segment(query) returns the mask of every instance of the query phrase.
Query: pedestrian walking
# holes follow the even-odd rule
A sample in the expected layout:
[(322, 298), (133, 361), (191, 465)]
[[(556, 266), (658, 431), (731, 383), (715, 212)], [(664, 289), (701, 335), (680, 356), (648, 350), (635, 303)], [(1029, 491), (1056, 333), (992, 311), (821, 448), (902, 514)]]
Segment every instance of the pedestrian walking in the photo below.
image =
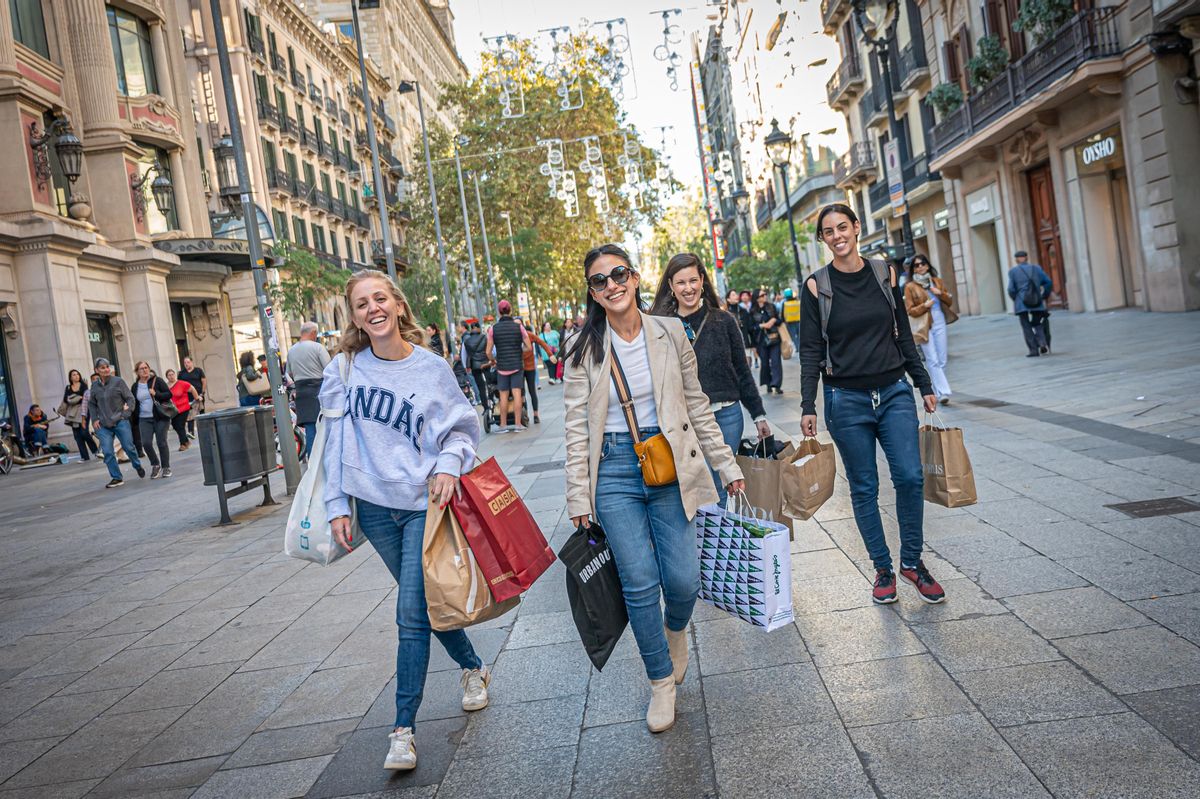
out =
[(927, 370), (939, 402), (944, 405), (949, 404), (952, 391), (945, 374), (947, 359), (947, 326), (957, 320), (958, 316), (953, 307), (953, 297), (945, 288), (936, 271), (925, 255), (918, 253), (910, 259), (908, 279), (903, 288), (903, 295), (914, 341), (921, 348)]
[(199, 399), (191, 403), (191, 408), (188, 414), (187, 423), (187, 431), (189, 439), (195, 439), (195, 417), (203, 413), (207, 397), (207, 378), (205, 372), (195, 364), (191, 357), (184, 357), (178, 375), (179, 379), (192, 385), (198, 395)]
[(141, 463), (133, 438), (130, 420), (136, 400), (124, 380), (113, 374), (110, 362), (104, 358), (98, 358), (95, 363), (97, 379), (89, 388), (88, 416), (99, 439), (105, 463), (111, 478), (105, 488), (114, 488), (123, 485), (123, 479), (114, 448), (114, 439), (118, 440), (129, 459), (130, 464), (141, 478), (145, 478), (145, 470)]
[(136, 401), (133, 408), (133, 419), (139, 430), (144, 454), (151, 465), (151, 479), (172, 477), (167, 437), (170, 417), (160, 409), (159, 403), (172, 403), (172, 394), (165, 381), (153, 374), (147, 361), (139, 361), (135, 366), (136, 382), (132, 390)]
[(89, 461), (91, 455), (98, 454), (98, 448), (88, 428), (88, 422), (86, 414), (86, 397), (89, 387), (84, 383), (81, 373), (73, 368), (68, 374), (68, 379), (64, 392), (62, 403), (59, 409), (59, 414), (70, 428), (82, 460)]
[(537, 349), (542, 349), (542, 357), (547, 359), (547, 364), (552, 359), (556, 359), (548, 344), (532, 330), (528, 324), (524, 324), (523, 328), (529, 339), (529, 345), (523, 348), (522, 355), (523, 375), (527, 396), (529, 397), (533, 413), (533, 420), (535, 424), (540, 424), (538, 393)]
[(759, 361), (757, 345), (757, 339), (758, 331), (752, 319), (753, 299), (753, 293), (749, 291), (740, 291), (738, 304), (739, 316), (743, 331), (743, 337), (747, 361), (754, 368), (759, 368)]
[(798, 346), (801, 311), (801, 304), (792, 289), (788, 288), (783, 293), (782, 316), (798, 358)]
[(425, 329), (426, 333), (427, 347), (440, 357), (446, 358), (447, 350), (442, 338), (439, 326), (435, 323), (429, 323)]
[(31, 405), (23, 418), (22, 429), (22, 435), (25, 445), (32, 455), (40, 455), (48, 446), (48, 435), (49, 421), (41, 407), (36, 403)]
[(479, 320), (471, 319), (469, 323), (469, 331), (462, 339), (460, 356), (464, 365), (469, 371), (472, 377), (476, 392), (477, 404), (481, 405), (485, 414), (490, 413), (490, 407), (486, 375), (490, 361), (487, 338), (480, 328)]
[(548, 382), (552, 385), (559, 382), (556, 378), (557, 364), (558, 360), (557, 355), (560, 344), (560, 333), (553, 328), (552, 322), (546, 321), (542, 327), (541, 339), (549, 348), (549, 353), (544, 353), (542, 360), (548, 376)]
[(171, 394), (171, 398), (177, 412), (170, 420), (170, 426), (176, 433), (180, 442), (179, 451), (185, 451), (189, 448), (190, 443), (186, 428), (187, 421), (193, 402), (199, 402), (199, 395), (191, 384), (178, 378), (176, 371), (172, 369), (167, 369), (165, 375), (168, 388)]
[[(517, 432), (525, 430), (522, 419), (523, 402), (522, 385), (524, 378), (523, 352), (530, 344), (528, 333), (511, 317), (512, 309), (508, 300), (500, 300), (497, 307), (500, 317), (487, 332), (487, 353), (493, 358), (497, 373), (497, 385), (499, 396), (499, 432)], [(514, 422), (509, 424), (507, 415), (512, 412)]]
[(755, 327), (760, 366), (759, 384), (767, 386), (767, 393), (782, 394), (782, 361), (781, 352), (782, 340), (779, 327), (782, 323), (779, 311), (768, 299), (768, 293), (762, 289), (754, 293), (754, 304), (750, 314), (751, 324)]
[(320, 410), (319, 396), (323, 380), (323, 373), (331, 358), (326, 348), (317, 341), (318, 327), (315, 322), (307, 321), (300, 325), (300, 339), (289, 348), (287, 355), (287, 371), (294, 383), (296, 423), (304, 429), (304, 447), (299, 458), (303, 463), (308, 460), (316, 433), (316, 425)]
[[(686, 629), (699, 591), (699, 561), (692, 522), (698, 508), (718, 499), (704, 459), (718, 470), (728, 491), (744, 490), (742, 475), (714, 417), (697, 374), (696, 357), (679, 320), (645, 315), (639, 292), (640, 279), (624, 249), (608, 243), (589, 251), (583, 261), (587, 290), (586, 321), (570, 352), (565, 384), (567, 504), (573, 526), (580, 527), (593, 515), (604, 529), (618, 569), (629, 619), (652, 689), (646, 720), (651, 732), (662, 732), (674, 725), (676, 685), (682, 681), (688, 665)], [(674, 469), (676, 481), (648, 486), (634, 448), (634, 424), (640, 441), (657, 446), (657, 463)], [(622, 394), (629, 396), (628, 412), (617, 398)]]
[(868, 262), (858, 251), (860, 224), (853, 210), (842, 203), (824, 206), (817, 219), (817, 236), (832, 253), (832, 261), (806, 280), (802, 294), (801, 347), (802, 431), (805, 436), (816, 436), (817, 424), (815, 405), (818, 382), (823, 382), (825, 422), (844, 464), (856, 523), (876, 572), (871, 599), (879, 605), (897, 600), (895, 576), (878, 505), (877, 441), (887, 459), (895, 492), (901, 544), (900, 573), (928, 603), (940, 603), (946, 594), (923, 564), (923, 474), (918, 442), (918, 420), (911, 385), (905, 378), (906, 371), (921, 393), (926, 412), (934, 411), (938, 401), (914, 344), (894, 268), (882, 261)]
[(1019, 318), (1027, 350), (1027, 357), (1038, 357), (1051, 351), (1049, 316), (1046, 301), (1053, 288), (1053, 282), (1040, 265), (1029, 262), (1027, 251), (1019, 250), (1013, 254), (1017, 264), (1009, 270), (1007, 292), (1014, 303), (1014, 312)]
[(253, 352), (247, 351), (241, 354), (239, 358), (239, 368), (237, 384), (240, 407), (253, 407), (259, 405), (260, 396), (268, 378), (255, 367), (255, 358)]
[[(326, 509), (335, 536), (344, 547), (351, 548), (350, 500), (354, 499), (359, 527), (397, 582), (396, 714), (384, 768), (409, 771), (418, 765), (414, 730), (428, 669), (431, 630), (425, 598), (422, 547), (428, 502), (444, 507), (458, 490), (460, 474), (473, 466), (480, 433), (477, 415), (458, 387), (450, 365), (424, 347), (425, 338), (402, 291), (384, 273), (362, 269), (348, 280), (345, 294), (351, 317), (341, 339), (340, 352), (326, 368), (320, 398), (322, 408), (343, 413), (330, 421), (324, 456)], [(463, 630), (433, 632), (461, 669), (462, 709), (473, 712), (487, 706), (490, 676)]]
[[(743, 406), (755, 423), (759, 440), (771, 435), (761, 398), (743, 354), (741, 329), (737, 319), (722, 308), (707, 271), (699, 257), (691, 253), (680, 253), (671, 258), (659, 284), (651, 311), (653, 315), (678, 317), (695, 353), (698, 377), (726, 445), (736, 455), (744, 429)], [(710, 468), (720, 504), (724, 507), (727, 495), (721, 476)]]

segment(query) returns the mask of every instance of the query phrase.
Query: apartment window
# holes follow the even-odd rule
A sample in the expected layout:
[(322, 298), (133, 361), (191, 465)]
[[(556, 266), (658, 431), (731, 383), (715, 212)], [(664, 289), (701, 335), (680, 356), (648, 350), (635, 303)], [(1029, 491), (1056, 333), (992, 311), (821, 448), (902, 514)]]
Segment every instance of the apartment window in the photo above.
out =
[(332, 191), (330, 178), (327, 174), (323, 173), (320, 175), (322, 191), (328, 196), (332, 196)]
[[(336, 186), (337, 198), (344, 204), (346, 200), (346, 191), (344, 183), (339, 182)], [(349, 252), (349, 248), (347, 245), (347, 249)]]
[(351, 240), (349, 236), (344, 236), (343, 240), (344, 242), (345, 251), (348, 257), (352, 257), (353, 250), (351, 244)]
[(316, 185), (316, 179), (314, 167), (309, 163), (305, 162), (303, 165), (304, 177), (305, 181), (310, 187)]
[(332, 232), (329, 237), (330, 248), (332, 253), (335, 257), (340, 257), (338, 242), (336, 236)]
[(324, 131), (320, 120), (314, 113), (313, 124), (315, 136), (318, 141), (322, 140), (324, 137)]
[(354, 33), (352, 20), (346, 22), (338, 23), (338, 30), (344, 35), (352, 39), (354, 38)]
[(287, 48), (287, 57), (289, 69), (293, 71), (296, 69), (296, 63), (294, 49), (289, 45)]
[(267, 30), (267, 36), (269, 51), (272, 59), (278, 55), (278, 50), (275, 32), (268, 27)]
[(367, 263), (364, 246), (362, 240), (359, 240), (357, 246), (359, 258), (359, 263)]
[(288, 110), (287, 99), (285, 93), (276, 87), (275, 92), (276, 107), (277, 106), (281, 119), (289, 116)]
[(9, 9), (15, 40), (38, 53), (45, 58), (50, 59), (42, 8), (41, 0), (9, 0)]
[(284, 154), (285, 164), (285, 168), (290, 177), (294, 180), (298, 176), (297, 161), (295, 156), (292, 152), (285, 151)]
[(270, 88), (267, 80), (264, 75), (254, 72), (253, 79), (256, 91), (256, 96), (262, 103), (269, 103), (271, 94)]
[[(151, 177), (142, 188), (145, 199), (145, 221), (147, 231), (152, 235), (180, 229), (173, 202), (168, 214), (162, 214), (152, 196), (150, 189)], [(169, 178), (169, 154), (157, 146), (139, 143), (142, 148), (142, 155), (138, 163), (139, 175), (143, 178), (156, 162), (160, 168)]]
[(297, 216), (293, 216), (292, 219), (294, 238), (295, 243), (307, 247), (309, 243), (307, 228), (303, 219)]
[(279, 210), (272, 210), (272, 214), (274, 230), (277, 237), (282, 240), (286, 240), (290, 241), (291, 237), (289, 231), (287, 216)]
[(275, 171), (278, 167), (278, 163), (275, 146), (273, 142), (265, 138), (260, 139), (265, 169), (269, 172)]
[(324, 228), (313, 222), (311, 226), (313, 244), (314, 248), (322, 252), (327, 252), (325, 231)]
[(314, 81), (313, 77), (313, 73), (310, 65), (306, 65), (306, 70), (307, 82), (309, 86), (313, 85)]
[(149, 30), (145, 22), (125, 11), (108, 6), (107, 11), (110, 35), (116, 66), (118, 89), (124, 96), (135, 97), (158, 93)]
[(251, 13), (248, 9), (244, 9), (244, 16), (248, 32), (255, 38), (261, 40), (261, 29), (259, 17)]

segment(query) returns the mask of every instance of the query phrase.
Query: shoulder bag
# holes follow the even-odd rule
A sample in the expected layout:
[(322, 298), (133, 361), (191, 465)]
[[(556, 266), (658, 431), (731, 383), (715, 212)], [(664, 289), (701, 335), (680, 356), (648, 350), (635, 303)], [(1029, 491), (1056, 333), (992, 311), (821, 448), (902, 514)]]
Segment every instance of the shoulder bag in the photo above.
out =
[(634, 451), (638, 458), (644, 481), (649, 486), (663, 486), (678, 482), (673, 454), (667, 438), (661, 432), (643, 440), (641, 438), (634, 405), (622, 367), (614, 349), (610, 348), (611, 358), (611, 375), (633, 442)]
[(271, 390), (269, 379), (260, 373), (254, 372), (259, 376), (254, 380), (247, 380), (245, 371), (244, 369), (239, 377), (243, 387), (248, 395), (259, 397), (269, 395)]

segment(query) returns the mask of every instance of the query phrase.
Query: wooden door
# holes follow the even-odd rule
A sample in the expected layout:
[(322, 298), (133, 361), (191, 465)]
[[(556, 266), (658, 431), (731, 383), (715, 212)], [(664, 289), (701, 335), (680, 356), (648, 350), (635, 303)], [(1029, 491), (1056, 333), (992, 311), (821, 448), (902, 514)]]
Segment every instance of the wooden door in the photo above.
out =
[(1049, 163), (1027, 172), (1031, 209), (1033, 216), (1038, 262), (1053, 281), (1053, 292), (1047, 302), (1052, 307), (1068, 308), (1068, 301), (1065, 285), (1065, 276), (1061, 250), (1059, 222), (1055, 205), (1052, 179)]

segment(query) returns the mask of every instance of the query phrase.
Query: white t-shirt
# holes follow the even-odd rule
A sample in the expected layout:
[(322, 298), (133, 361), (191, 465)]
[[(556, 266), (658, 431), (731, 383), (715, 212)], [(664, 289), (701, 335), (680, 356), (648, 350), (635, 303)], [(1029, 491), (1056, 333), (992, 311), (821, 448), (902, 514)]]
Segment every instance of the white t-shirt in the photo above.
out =
[[(643, 429), (658, 426), (658, 421), (644, 328), (632, 342), (628, 343), (609, 330), (610, 344), (623, 369), (634, 405), (638, 426)], [(604, 432), (628, 432), (629, 428), (619, 401), (615, 386), (610, 376), (609, 381), (609, 405)]]

